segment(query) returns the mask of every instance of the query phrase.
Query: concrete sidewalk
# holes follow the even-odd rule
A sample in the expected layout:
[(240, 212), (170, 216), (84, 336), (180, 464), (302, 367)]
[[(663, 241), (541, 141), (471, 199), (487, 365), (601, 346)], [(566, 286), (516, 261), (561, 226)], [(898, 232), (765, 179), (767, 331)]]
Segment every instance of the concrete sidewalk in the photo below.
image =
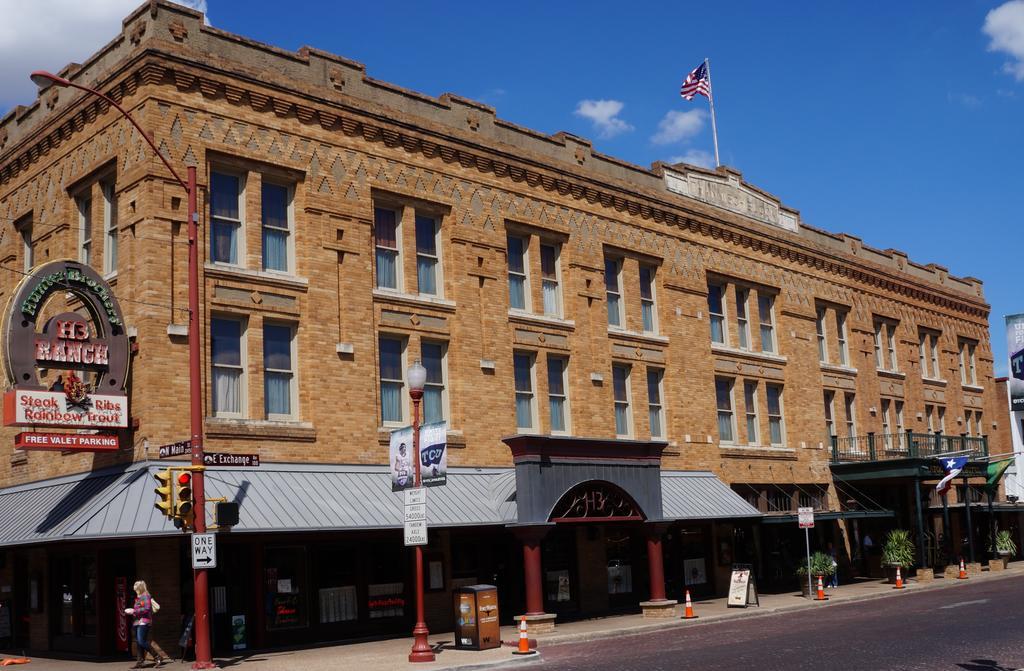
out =
[[(631, 635), (667, 628), (700, 626), (722, 620), (746, 617), (761, 617), (799, 609), (822, 608), (846, 602), (891, 598), (923, 590), (953, 589), (981, 581), (1019, 578), (1024, 575), (1024, 562), (1017, 562), (1003, 572), (984, 572), (965, 581), (937, 578), (932, 583), (919, 583), (912, 578), (904, 591), (898, 591), (878, 580), (865, 580), (827, 590), (829, 601), (819, 602), (806, 599), (795, 592), (760, 596), (760, 606), (728, 609), (725, 597), (693, 602), (697, 620), (666, 619), (646, 620), (640, 615), (614, 616), (559, 624), (554, 632), (536, 637), (541, 654), (527, 657), (514, 656), (510, 647), (478, 652), (454, 650), (452, 633), (432, 635), (431, 641), (438, 653), (435, 663), (411, 665), (407, 661), (412, 637), (382, 641), (327, 646), (297, 650), (257, 652), (216, 659), (219, 667), (253, 671), (279, 671), (299, 669), (303, 671), (322, 671), (353, 667), (361, 671), (387, 671), (403, 668), (431, 671), (443, 669), (465, 671), (472, 669), (527, 664), (542, 659), (544, 646)], [(103, 671), (129, 668), (131, 660), (111, 662), (79, 662), (31, 656), (31, 663), (21, 667), (27, 671)], [(515, 627), (507, 626), (501, 630), (503, 640), (514, 642), (519, 638)], [(163, 669), (186, 670), (191, 664), (174, 662)]]

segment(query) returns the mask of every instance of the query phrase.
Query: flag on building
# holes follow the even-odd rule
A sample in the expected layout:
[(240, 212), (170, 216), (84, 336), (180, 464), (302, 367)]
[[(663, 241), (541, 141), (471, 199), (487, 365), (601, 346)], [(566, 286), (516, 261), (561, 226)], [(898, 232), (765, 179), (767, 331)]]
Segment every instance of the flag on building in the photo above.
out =
[(695, 95), (700, 94), (710, 99), (711, 97), (711, 89), (710, 80), (707, 63), (703, 61), (697, 68), (690, 72), (683, 83), (679, 94), (688, 101), (693, 99)]
[(987, 467), (987, 479), (986, 486), (989, 490), (994, 491), (998, 488), (998, 484), (1000, 480), (1005, 472), (1013, 462), (1012, 458), (1000, 461), (989, 463)]
[(940, 460), (946, 473), (945, 477), (936, 485), (936, 491), (941, 495), (945, 495), (950, 488), (952, 480), (960, 474), (968, 460), (967, 456), (960, 457), (942, 458)]

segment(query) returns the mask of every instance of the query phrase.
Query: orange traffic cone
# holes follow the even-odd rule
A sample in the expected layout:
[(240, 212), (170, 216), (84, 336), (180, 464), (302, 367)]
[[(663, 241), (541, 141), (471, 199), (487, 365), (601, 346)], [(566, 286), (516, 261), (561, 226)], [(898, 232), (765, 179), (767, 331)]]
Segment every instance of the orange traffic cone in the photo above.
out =
[(904, 587), (902, 578), (900, 566), (896, 566), (896, 582), (893, 589), (903, 589)]
[(519, 631), (519, 636), (518, 649), (512, 654), (517, 655), (529, 655), (537, 653), (529, 648), (529, 643), (526, 616), (521, 616)]
[(958, 579), (966, 579), (968, 578), (963, 558), (960, 559), (959, 572)]
[(822, 601), (829, 599), (825, 596), (822, 578), (819, 574), (817, 585), (817, 595), (815, 600)]
[(695, 619), (698, 617), (694, 613), (691, 599), (689, 590), (685, 590), (685, 610), (684, 615), (682, 619)]

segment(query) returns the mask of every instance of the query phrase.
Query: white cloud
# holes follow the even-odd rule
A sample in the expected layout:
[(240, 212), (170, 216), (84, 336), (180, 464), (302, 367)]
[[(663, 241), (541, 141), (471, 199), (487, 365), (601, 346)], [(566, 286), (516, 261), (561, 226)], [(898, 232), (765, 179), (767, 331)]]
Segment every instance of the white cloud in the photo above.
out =
[[(56, 72), (71, 62), (82, 62), (120, 33), (122, 20), (141, 4), (140, 0), (31, 0), (17, 3), (17, 9), (4, 12), (4, 18), (0, 25), (0, 116), (16, 104), (30, 104), (36, 97), (36, 87), (28, 78), (32, 71), (42, 69)], [(207, 4), (206, 0), (178, 0), (180, 4), (205, 12)]]
[(670, 144), (691, 138), (697, 134), (703, 127), (706, 114), (703, 110), (696, 109), (685, 112), (670, 110), (658, 124), (658, 131), (651, 139), (652, 143), (661, 145)]
[(982, 31), (992, 39), (988, 47), (990, 51), (1004, 52), (1013, 59), (1004, 63), (1004, 71), (1012, 75), (1019, 81), (1024, 81), (1024, 0), (1011, 0), (988, 12)]
[(582, 100), (578, 104), (574, 113), (579, 116), (590, 120), (602, 138), (610, 138), (625, 132), (632, 131), (633, 127), (618, 116), (624, 107), (624, 102), (613, 100)]
[(685, 154), (672, 157), (668, 161), (673, 164), (683, 163), (711, 169), (714, 168), (714, 156), (710, 153), (704, 150), (698, 149), (689, 149)]

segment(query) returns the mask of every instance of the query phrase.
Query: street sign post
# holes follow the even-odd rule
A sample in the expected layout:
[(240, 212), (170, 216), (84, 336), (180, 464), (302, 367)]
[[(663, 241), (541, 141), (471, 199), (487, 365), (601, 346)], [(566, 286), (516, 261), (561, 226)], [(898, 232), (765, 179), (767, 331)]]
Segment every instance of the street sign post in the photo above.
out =
[(193, 569), (208, 569), (217, 567), (216, 542), (216, 536), (212, 533), (194, 533), (192, 536), (192, 565)]
[(809, 591), (808, 592), (809, 598), (814, 592), (812, 582), (812, 578), (809, 539), (809, 529), (814, 527), (814, 511), (813, 507), (798, 507), (798, 518), (799, 528), (805, 529), (805, 537), (807, 560), (807, 570)]
[(426, 519), (426, 490), (422, 487), (404, 490), (405, 500), (404, 515), (404, 545), (409, 546), (426, 545), (428, 541)]

